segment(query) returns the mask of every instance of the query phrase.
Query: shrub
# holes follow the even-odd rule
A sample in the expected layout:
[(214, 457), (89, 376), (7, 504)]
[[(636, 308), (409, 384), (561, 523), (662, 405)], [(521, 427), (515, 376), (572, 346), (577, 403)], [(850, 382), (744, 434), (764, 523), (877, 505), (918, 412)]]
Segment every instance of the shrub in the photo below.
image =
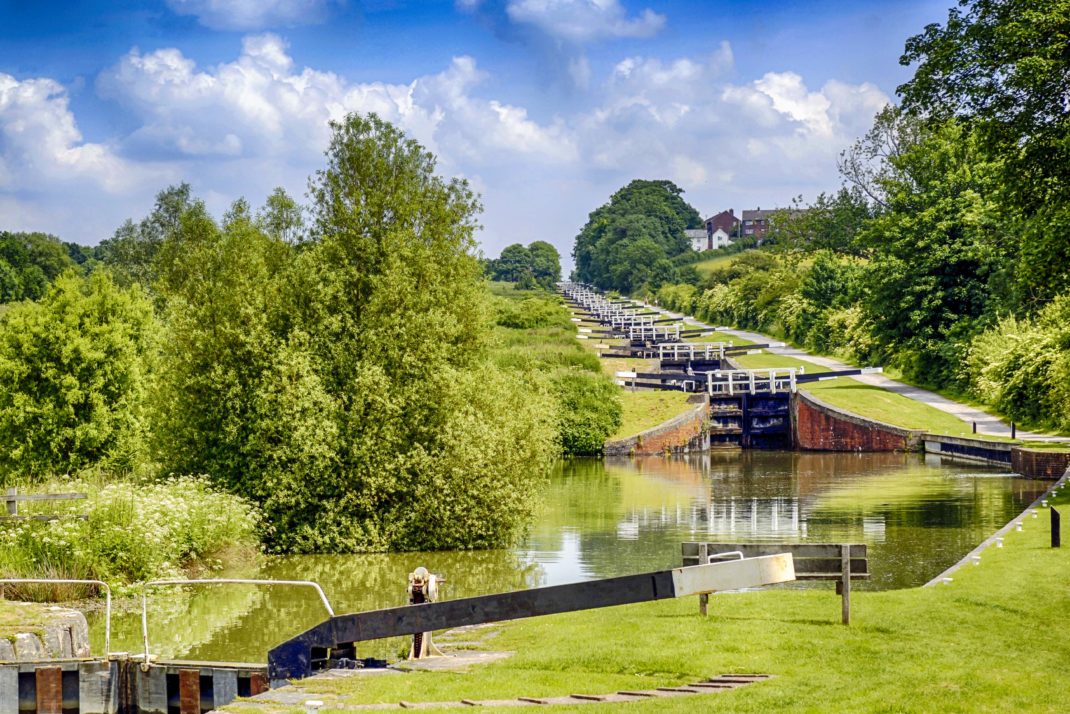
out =
[(184, 569), (195, 567), (217, 568), (224, 552), (236, 548), (255, 550), (261, 521), (257, 510), (244, 499), (215, 490), (204, 477), (175, 476), (156, 482), (119, 481), (105, 484), (79, 479), (54, 480), (41, 486), (42, 492), (87, 491), (88, 499), (57, 506), (54, 501), (38, 507), (49, 512), (86, 513), (89, 519), (63, 518), (49, 522), (23, 521), (0, 524), (0, 573), (7, 577), (66, 577), (96, 579), (119, 585), (156, 578), (182, 576)]
[(559, 431), (563, 452), (575, 455), (601, 453), (604, 442), (621, 425), (622, 407), (618, 387), (604, 376), (573, 370), (560, 370), (551, 377), (559, 407), (558, 411)]

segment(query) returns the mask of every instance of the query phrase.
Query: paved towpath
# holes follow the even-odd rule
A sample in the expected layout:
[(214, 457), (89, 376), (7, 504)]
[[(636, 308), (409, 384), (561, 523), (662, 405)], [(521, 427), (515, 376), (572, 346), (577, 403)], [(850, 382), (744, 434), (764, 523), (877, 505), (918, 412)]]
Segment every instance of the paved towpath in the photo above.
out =
[[(956, 402), (934, 392), (903, 383), (880, 374), (868, 374), (851, 377), (859, 382), (879, 387), (923, 403), (950, 414), (967, 423), (976, 422), (978, 433), (992, 436), (1011, 437), (1011, 427), (1000, 419), (977, 408)], [(783, 355), (806, 361), (833, 370), (845, 370), (857, 367), (831, 358), (813, 355), (802, 349), (790, 346), (767, 349), (770, 353)], [(773, 338), (755, 332), (718, 327), (718, 331), (758, 343), (776, 342)], [(1063, 441), (1065, 437), (1049, 436), (1018, 429), (1016, 435), (1020, 440)], [(686, 324), (711, 329), (715, 327), (688, 316), (648, 305), (652, 310), (658, 310), (671, 317), (683, 318)]]

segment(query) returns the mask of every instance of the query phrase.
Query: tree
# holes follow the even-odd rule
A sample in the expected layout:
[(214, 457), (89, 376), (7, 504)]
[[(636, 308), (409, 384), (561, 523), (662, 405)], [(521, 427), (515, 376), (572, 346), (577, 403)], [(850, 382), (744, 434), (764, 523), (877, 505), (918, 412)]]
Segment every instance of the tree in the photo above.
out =
[(272, 193), (266, 201), (265, 205), (257, 214), (257, 223), (261, 230), (277, 240), (292, 244), (300, 243), (303, 239), (304, 222), (301, 206), (279, 186)]
[[(576, 263), (575, 276), (580, 280), (593, 283), (603, 288), (632, 292), (648, 285), (655, 263), (691, 250), (684, 231), (701, 225), (701, 218), (697, 211), (682, 199), (682, 190), (670, 181), (635, 180), (616, 192), (607, 203), (591, 213), (588, 221), (577, 236), (573, 252)], [(656, 274), (669, 283), (672, 279), (663, 263)]]
[(535, 241), (528, 245), (530, 271), (535, 280), (544, 288), (551, 289), (561, 278), (560, 256), (556, 248), (548, 242), (542, 241)]
[(67, 247), (54, 236), (38, 232), (24, 233), (0, 232), (0, 302), (12, 302), (27, 299), (38, 299), (43, 295), (52, 281), (75, 264), (68, 255)]
[(166, 188), (157, 195), (153, 212), (136, 225), (130, 219), (119, 227), (111, 238), (102, 241), (97, 251), (102, 261), (112, 267), (117, 279), (126, 284), (137, 283), (149, 290), (153, 289), (158, 269), (156, 262), (157, 253), (167, 239), (175, 234), (181, 226), (182, 216), (193, 206), (192, 191), (188, 182)]
[(495, 260), (492, 275), (492, 279), (509, 282), (518, 282), (525, 273), (531, 274), (531, 255), (529, 250), (521, 244), (517, 243), (505, 247), (499, 258)]
[(27, 302), (11, 307), (0, 324), (0, 475), (40, 477), (100, 465), (119, 470), (132, 468), (143, 453), (146, 425), (146, 397), (154, 363), (157, 329), (151, 304), (138, 288), (125, 290), (117, 286), (105, 270), (83, 279), (72, 271), (60, 276), (39, 303)]
[(906, 110), (939, 120), (954, 116), (976, 123), (983, 141), (1007, 162), (1007, 175), (1014, 180), (1008, 187), (1028, 213), (1055, 199), (1064, 203), (1070, 195), (1070, 118), (1065, 101), (1070, 94), (1070, 7), (1065, 0), (960, 0), (959, 7), (950, 9), (946, 25), (929, 24), (922, 33), (908, 39), (900, 64), (917, 64), (913, 78), (898, 88)]
[(906, 111), (938, 121), (952, 116), (976, 129), (985, 149), (999, 163), (1002, 181), (998, 191), (1007, 222), (1020, 224), (1020, 249), (1014, 279), (1019, 303), (1031, 312), (1070, 287), (1070, 112), (1066, 106), (1070, 90), (1070, 5), (1064, 0), (961, 0), (958, 7), (950, 10), (946, 25), (932, 24), (907, 41), (901, 64), (918, 64), (913, 78), (898, 88)]

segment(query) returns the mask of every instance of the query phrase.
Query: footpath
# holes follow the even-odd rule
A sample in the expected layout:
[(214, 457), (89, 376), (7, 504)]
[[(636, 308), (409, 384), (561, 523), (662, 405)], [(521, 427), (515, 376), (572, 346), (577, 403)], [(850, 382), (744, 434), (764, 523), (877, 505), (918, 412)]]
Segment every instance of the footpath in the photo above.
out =
[[(934, 392), (900, 382), (880, 374), (869, 374), (851, 377), (856, 381), (881, 388), (927, 405), (956, 417), (966, 423), (976, 423), (978, 434), (1011, 438), (1012, 427), (997, 417), (977, 408), (956, 402)], [(686, 315), (665, 310), (648, 304), (649, 309), (658, 310), (669, 317), (682, 318), (685, 324), (706, 329), (715, 329), (719, 332), (757, 343), (767, 343), (775, 341), (766, 335), (754, 332), (713, 326)], [(833, 370), (844, 370), (856, 367), (835, 359), (814, 355), (800, 348), (786, 346), (766, 349), (769, 353), (791, 357)], [(1065, 437), (1043, 435), (1017, 428), (1015, 437), (1022, 440), (1045, 441), (1066, 441)]]

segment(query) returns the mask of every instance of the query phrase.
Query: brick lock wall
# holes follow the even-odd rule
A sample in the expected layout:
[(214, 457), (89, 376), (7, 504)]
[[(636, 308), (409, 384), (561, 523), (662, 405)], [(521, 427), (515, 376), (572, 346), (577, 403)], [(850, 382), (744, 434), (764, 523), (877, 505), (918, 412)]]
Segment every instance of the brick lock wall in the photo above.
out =
[(708, 446), (705, 427), (708, 420), (708, 402), (703, 398), (700, 404), (686, 414), (674, 418), (665, 423), (636, 436), (604, 443), (604, 452), (607, 456), (630, 455), (648, 455), (668, 453), (682, 453), (705, 450)]
[(796, 447), (805, 450), (841, 451), (910, 451), (919, 449), (921, 432), (914, 432), (852, 415), (828, 406), (804, 392), (800, 392), (792, 399), (793, 428)]
[(1070, 452), (1048, 451), (1035, 451), (1016, 447), (1011, 450), (1011, 467), (1014, 472), (1030, 478), (1058, 480), (1070, 466)]

